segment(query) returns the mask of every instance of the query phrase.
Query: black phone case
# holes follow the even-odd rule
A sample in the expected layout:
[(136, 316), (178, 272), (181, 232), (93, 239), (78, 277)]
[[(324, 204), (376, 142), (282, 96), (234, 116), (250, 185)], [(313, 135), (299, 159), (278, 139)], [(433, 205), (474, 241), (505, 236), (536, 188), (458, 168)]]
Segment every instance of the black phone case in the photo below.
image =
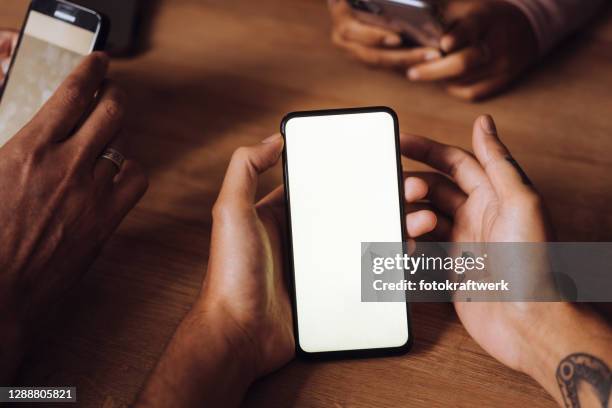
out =
[[(289, 249), (287, 264), (290, 270), (289, 278), (292, 307), (294, 332), (296, 347), (296, 355), (300, 358), (306, 360), (348, 359), (393, 356), (405, 354), (412, 348), (413, 340), (410, 305), (406, 302), (408, 333), (408, 341), (400, 347), (335, 351), (310, 353), (303, 350), (299, 343), (299, 330), (297, 316), (294, 261), (293, 256), (293, 236), (292, 232), (290, 199), (286, 147), (283, 151), (283, 175), (285, 190), (286, 215)], [(298, 117), (321, 116), (362, 113), (385, 112), (391, 115), (394, 121), (396, 148), (396, 157), (398, 176), (398, 187), (400, 194), (400, 217), (404, 219), (404, 205), (402, 197), (404, 197), (403, 180), (399, 139), (399, 121), (396, 113), (391, 108), (383, 106), (367, 107), (293, 112), (286, 115), (281, 121), (281, 134), (286, 141), (285, 125), (290, 119)], [(406, 242), (405, 228), (402, 227), (402, 241)]]

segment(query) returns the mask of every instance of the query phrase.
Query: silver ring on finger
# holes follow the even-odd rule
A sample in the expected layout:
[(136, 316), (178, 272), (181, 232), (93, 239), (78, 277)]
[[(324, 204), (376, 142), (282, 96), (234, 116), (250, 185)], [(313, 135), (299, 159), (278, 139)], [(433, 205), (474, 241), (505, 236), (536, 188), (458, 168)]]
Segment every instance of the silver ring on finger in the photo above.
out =
[(118, 172), (121, 171), (123, 165), (125, 161), (126, 160), (124, 155), (117, 150), (112, 148), (107, 148), (103, 154), (102, 153), (101, 159), (105, 159), (111, 161), (117, 168)]

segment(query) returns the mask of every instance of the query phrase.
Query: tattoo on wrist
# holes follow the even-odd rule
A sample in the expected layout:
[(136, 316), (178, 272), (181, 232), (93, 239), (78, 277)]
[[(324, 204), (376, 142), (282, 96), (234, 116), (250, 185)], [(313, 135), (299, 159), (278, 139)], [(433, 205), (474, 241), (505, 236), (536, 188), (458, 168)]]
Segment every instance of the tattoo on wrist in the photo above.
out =
[(568, 356), (561, 361), (556, 372), (556, 376), (566, 408), (581, 408), (578, 392), (580, 388), (589, 383), (602, 408), (608, 408), (609, 406), (611, 389), (612, 385), (611, 380), (611, 371), (604, 361), (591, 355), (584, 353), (575, 353)]

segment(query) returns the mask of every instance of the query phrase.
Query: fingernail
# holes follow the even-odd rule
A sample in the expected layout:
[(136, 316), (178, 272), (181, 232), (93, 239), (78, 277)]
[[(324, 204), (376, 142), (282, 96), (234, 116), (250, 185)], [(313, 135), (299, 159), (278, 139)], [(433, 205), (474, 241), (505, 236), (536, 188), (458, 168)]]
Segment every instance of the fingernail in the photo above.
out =
[(95, 58), (103, 65), (104, 69), (108, 69), (108, 67), (110, 63), (110, 59), (108, 55), (106, 53), (102, 52), (95, 52)]
[(384, 38), (383, 42), (385, 46), (393, 47), (395, 46), (399, 46), (401, 43), (401, 39), (397, 36), (388, 36)]
[(447, 52), (450, 51), (454, 41), (452, 38), (453, 37), (445, 36), (440, 41), (440, 47), (443, 51)]
[(1, 65), (1, 69), (3, 74), (6, 75), (9, 69), (10, 65), (10, 59), (6, 59), (8, 60), (3, 61)]
[(481, 126), (486, 133), (490, 135), (497, 135), (497, 129), (492, 117), (489, 115), (485, 115), (481, 117)]
[(440, 52), (435, 50), (430, 50), (432, 51), (427, 51), (424, 56), (424, 60), (427, 61), (435, 60), (440, 58), (441, 56)]
[(408, 72), (408, 76), (410, 80), (418, 80), (420, 76), (420, 75), (417, 69), (410, 69)]
[(273, 135), (268, 137), (261, 142), (262, 144), (266, 144), (275, 142), (282, 138), (280, 134), (275, 134)]

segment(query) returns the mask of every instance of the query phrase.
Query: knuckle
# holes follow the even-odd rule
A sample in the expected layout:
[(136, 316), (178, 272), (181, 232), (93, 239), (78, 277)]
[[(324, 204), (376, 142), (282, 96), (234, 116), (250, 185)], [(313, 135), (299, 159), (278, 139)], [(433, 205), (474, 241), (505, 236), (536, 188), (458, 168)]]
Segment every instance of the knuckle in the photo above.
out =
[(461, 74), (469, 69), (469, 60), (466, 56), (462, 56), (462, 57), (458, 59), (457, 65), (457, 69)]
[(228, 205), (228, 204), (218, 199), (212, 207), (212, 216), (213, 220), (219, 221), (224, 220), (231, 218), (233, 213), (232, 209)]
[(236, 149), (232, 155), (231, 161), (236, 161), (241, 162), (248, 161), (248, 160), (250, 156), (250, 149), (247, 147), (240, 147)]
[(28, 149), (30, 150), (28, 151), (23, 151), (30, 162), (37, 165), (43, 162), (47, 152), (47, 148), (46, 150), (43, 145), (37, 144)]
[(32, 127), (28, 127), (28, 130), (31, 130), (34, 135), (36, 135), (37, 140), (41, 141), (45, 137), (52, 137), (57, 138), (61, 140), (67, 136), (66, 134), (60, 134), (57, 129), (55, 124), (54, 124), (49, 121), (36, 121), (36, 123), (31, 123)]
[(462, 168), (472, 160), (473, 158), (472, 154), (464, 148), (451, 146), (447, 149), (452, 159), (447, 165), (445, 172), (455, 179), (460, 172)]
[(350, 36), (352, 28), (350, 24), (345, 23), (341, 23), (337, 28), (337, 32), (340, 37), (345, 39)]
[(31, 151), (33, 148), (31, 143), (25, 138), (19, 137), (19, 135), (8, 142), (5, 149), (9, 149), (10, 157), (19, 161), (29, 156)]
[(541, 210), (543, 207), (543, 201), (538, 193), (537, 193), (532, 189), (526, 186), (524, 191), (519, 194), (520, 199), (523, 204), (526, 208), (537, 210)]
[(463, 99), (464, 99), (470, 102), (473, 102), (479, 99), (479, 94), (473, 89), (466, 89), (462, 94)]
[(124, 92), (119, 88), (111, 84), (107, 90), (106, 96), (103, 103), (103, 108), (106, 114), (110, 119), (114, 119), (119, 118), (123, 116), (125, 112), (125, 104), (126, 96)]
[(109, 119), (117, 119), (122, 117), (124, 113), (124, 103), (117, 98), (113, 97), (105, 101), (103, 105), (104, 112)]
[(100, 68), (104, 68), (106, 65), (107, 61), (107, 57), (101, 52), (94, 52), (90, 54), (90, 56), (92, 63), (93, 64)]
[(513, 194), (508, 197), (508, 203), (514, 208), (520, 208), (525, 211), (532, 212), (540, 212), (543, 208), (543, 202), (540, 196), (533, 190), (525, 185), (525, 188), (518, 190)]
[(70, 83), (69, 83), (63, 91), (61, 95), (61, 100), (65, 106), (69, 106), (76, 105), (80, 105), (84, 103), (84, 99), (81, 88), (75, 81)]
[(32, 169), (41, 165), (44, 161), (47, 154), (47, 148), (43, 145), (39, 143), (26, 143), (23, 139), (13, 145), (11, 157), (17, 162), (23, 163), (24, 167)]
[(342, 47), (344, 46), (344, 42), (340, 33), (336, 30), (334, 30), (331, 34), (331, 38), (332, 42), (335, 46)]
[(107, 70), (108, 64), (108, 57), (104, 54), (100, 52), (95, 52), (90, 54), (86, 63), (86, 67), (87, 71), (96, 75), (97, 76), (103, 76)]

